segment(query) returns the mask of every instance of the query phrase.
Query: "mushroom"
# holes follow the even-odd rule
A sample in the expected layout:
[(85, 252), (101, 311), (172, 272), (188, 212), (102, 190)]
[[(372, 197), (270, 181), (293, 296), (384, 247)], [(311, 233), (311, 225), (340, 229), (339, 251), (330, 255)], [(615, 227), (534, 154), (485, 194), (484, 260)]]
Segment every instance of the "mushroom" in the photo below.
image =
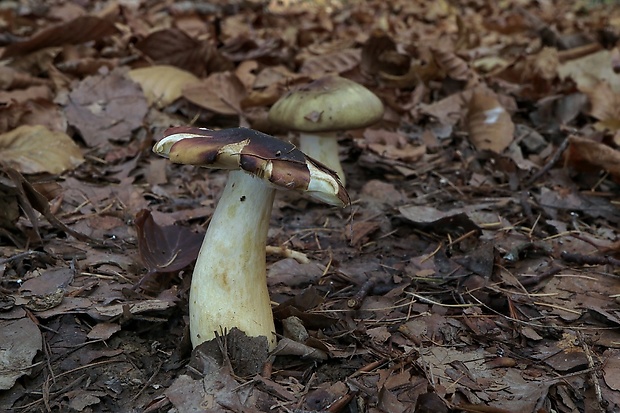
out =
[(381, 100), (367, 88), (353, 81), (334, 75), (328, 75), (288, 92), (273, 105), (269, 112), (269, 121), (277, 126), (300, 132), (299, 144), (302, 151), (335, 171), (343, 184), (345, 184), (345, 176), (338, 155), (337, 131), (366, 127), (382, 119), (384, 108)]
[(176, 163), (231, 170), (227, 182), (209, 225), (196, 262), (190, 289), (189, 311), (191, 340), (194, 347), (215, 337), (215, 332), (236, 327), (250, 336), (266, 336), (270, 349), (275, 347), (275, 329), (267, 287), (265, 249), (271, 211), (276, 188), (300, 191), (328, 204), (343, 207), (349, 203), (348, 195), (334, 172), (308, 157), (291, 144), (254, 130), (243, 128), (226, 129), (217, 131), (193, 127), (173, 127), (166, 131), (163, 138), (153, 148), (154, 152)]

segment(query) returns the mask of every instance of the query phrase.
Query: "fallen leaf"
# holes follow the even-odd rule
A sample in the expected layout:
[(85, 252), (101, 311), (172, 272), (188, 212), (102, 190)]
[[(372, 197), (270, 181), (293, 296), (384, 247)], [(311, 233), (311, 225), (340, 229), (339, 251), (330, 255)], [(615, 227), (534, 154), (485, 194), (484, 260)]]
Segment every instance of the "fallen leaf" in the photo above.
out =
[(134, 69), (129, 72), (129, 77), (134, 81), (140, 85), (146, 96), (149, 105), (155, 104), (158, 108), (162, 108), (170, 104), (182, 96), (182, 92), (183, 88), (190, 84), (200, 81), (195, 75), (191, 73), (173, 66), (163, 65), (158, 65), (150, 67)]
[(565, 62), (558, 69), (558, 74), (563, 81), (570, 77), (576, 83), (580, 90), (592, 89), (596, 84), (602, 81), (607, 81), (614, 93), (620, 93), (620, 76), (613, 71), (612, 56), (612, 52), (608, 50), (603, 50), (583, 57)]
[(466, 122), (469, 133), (469, 139), (478, 151), (487, 150), (500, 153), (510, 145), (513, 140), (514, 128), (510, 115), (494, 96), (482, 91), (475, 91), (469, 103), (469, 108)]
[(567, 160), (568, 164), (582, 171), (584, 167), (604, 170), (616, 177), (620, 179), (620, 151), (602, 143), (596, 142), (590, 139), (581, 138), (575, 136), (571, 136), (567, 154)]
[(199, 83), (190, 85), (184, 88), (182, 97), (199, 106), (217, 113), (225, 115), (236, 115), (241, 113), (241, 102), (247, 93), (243, 84), (235, 74), (231, 72), (212, 73), (206, 80)]
[(77, 128), (88, 146), (102, 146), (111, 141), (128, 141), (131, 137), (132, 131), (142, 125), (144, 117), (148, 110), (148, 105), (144, 94), (138, 85), (126, 77), (121, 69), (116, 69), (111, 72), (103, 75), (89, 76), (79, 83), (77, 87), (70, 92), (66, 112), (69, 123)]
[(67, 134), (50, 130), (42, 126), (31, 126), (25, 125), (4, 134), (0, 134), (0, 156), (11, 166), (22, 173), (30, 174), (47, 172), (54, 174), (59, 174), (65, 171), (73, 169), (82, 163), (84, 159), (80, 149)]
[(136, 44), (136, 48), (144, 53), (157, 63), (175, 66), (190, 72), (198, 76), (218, 70), (226, 70), (231, 69), (231, 65), (215, 48), (211, 43), (192, 38), (182, 31), (176, 28), (158, 30), (152, 33), (144, 39)]
[(159, 226), (153, 219), (149, 210), (143, 210), (138, 213), (135, 221), (137, 230), (138, 244), (141, 259), (150, 272), (172, 272), (177, 271), (185, 267), (191, 263), (197, 258), (204, 234), (198, 234), (193, 232), (186, 228), (175, 225), (165, 226)]
[(608, 83), (604, 81), (597, 83), (594, 87), (584, 90), (584, 92), (590, 100), (590, 107), (589, 114), (600, 121), (599, 124), (607, 129), (614, 131), (620, 129), (620, 93), (613, 91)]
[(94, 16), (81, 16), (69, 22), (50, 27), (39, 32), (27, 40), (11, 44), (5, 48), (1, 58), (5, 59), (14, 56), (23, 55), (43, 48), (61, 46), (65, 44), (77, 44), (100, 39), (118, 33), (118, 29), (114, 26), (113, 22)]
[(300, 69), (300, 73), (307, 74), (318, 77), (328, 73), (342, 73), (352, 69), (357, 66), (358, 66), (361, 60), (361, 53), (359, 49), (347, 49), (328, 54), (311, 57), (304, 61)]
[(37, 352), (42, 350), (42, 337), (39, 329), (33, 321), (28, 318), (22, 318), (15, 321), (0, 321), (0, 337), (2, 337), (2, 342), (0, 346), (0, 390), (7, 390), (12, 388), (18, 378), (30, 372), (32, 368), (32, 361)]

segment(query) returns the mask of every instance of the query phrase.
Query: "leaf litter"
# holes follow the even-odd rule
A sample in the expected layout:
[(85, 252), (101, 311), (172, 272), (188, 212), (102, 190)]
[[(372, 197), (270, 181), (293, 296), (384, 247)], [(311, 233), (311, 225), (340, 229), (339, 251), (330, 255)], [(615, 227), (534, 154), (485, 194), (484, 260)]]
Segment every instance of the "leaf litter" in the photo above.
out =
[[(620, 321), (618, 279), (618, 187), (620, 14), (612, 2), (396, 2), (319, 0), (203, 2), (15, 2), (3, 6), (0, 42), (0, 282), (0, 411), (98, 411), (457, 412), (614, 412), (620, 410)], [(381, 122), (369, 128), (340, 133), (341, 154), (352, 202), (348, 210), (325, 208), (295, 194), (278, 194), (269, 231), (268, 284), (279, 336), (279, 346), (269, 355), (266, 343), (233, 329), (191, 351), (187, 303), (192, 266), (226, 175), (168, 163), (151, 155), (150, 148), (168, 126), (188, 124), (212, 128), (248, 126), (295, 142), (296, 136), (267, 122), (268, 108), (289, 89), (334, 72), (365, 85), (381, 98), (387, 110)]]

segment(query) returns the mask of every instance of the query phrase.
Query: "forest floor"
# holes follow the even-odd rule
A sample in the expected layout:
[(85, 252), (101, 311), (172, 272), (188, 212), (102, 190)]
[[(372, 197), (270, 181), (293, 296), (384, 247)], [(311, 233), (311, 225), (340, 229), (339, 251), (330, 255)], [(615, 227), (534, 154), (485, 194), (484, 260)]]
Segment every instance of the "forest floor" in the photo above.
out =
[[(457, 412), (620, 412), (620, 190), (620, 8), (616, 2), (547, 0), (467, 1), (236, 1), (108, 0), (61, 1), (14, 0), (0, 2), (0, 411), (14, 412)], [(340, 152), (352, 204), (344, 209), (322, 205), (296, 193), (277, 193), (267, 245), (305, 254), (307, 261), (267, 254), (268, 283), (280, 346), (256, 363), (261, 344), (235, 331), (191, 350), (188, 327), (188, 295), (193, 263), (227, 173), (173, 164), (150, 151), (168, 126), (193, 125), (217, 129), (243, 125), (295, 142), (296, 135), (274, 127), (267, 119), (268, 110), (285, 92), (332, 72), (367, 86), (385, 105), (383, 120), (369, 127), (340, 133)]]

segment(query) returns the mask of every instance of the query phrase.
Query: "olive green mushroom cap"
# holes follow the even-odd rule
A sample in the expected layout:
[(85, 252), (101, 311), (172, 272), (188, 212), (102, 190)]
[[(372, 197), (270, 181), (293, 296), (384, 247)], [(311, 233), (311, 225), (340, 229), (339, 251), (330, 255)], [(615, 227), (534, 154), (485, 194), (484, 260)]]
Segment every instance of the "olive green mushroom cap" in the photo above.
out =
[(288, 92), (273, 105), (269, 112), (269, 121), (278, 126), (297, 131), (311, 133), (317, 133), (353, 129), (365, 127), (377, 122), (383, 117), (384, 109), (382, 102), (378, 97), (365, 87), (351, 80), (334, 75), (328, 75)]

